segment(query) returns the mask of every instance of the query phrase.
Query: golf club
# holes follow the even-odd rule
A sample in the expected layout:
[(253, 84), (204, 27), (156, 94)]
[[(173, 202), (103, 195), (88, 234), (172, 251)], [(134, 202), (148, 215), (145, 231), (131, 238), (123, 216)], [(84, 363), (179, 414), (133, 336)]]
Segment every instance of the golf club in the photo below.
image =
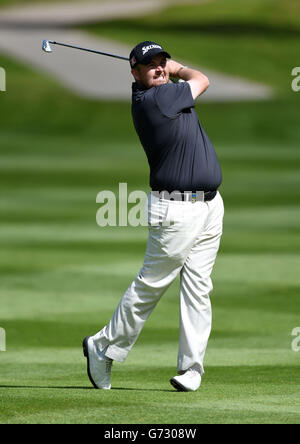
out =
[(62, 46), (81, 50), (94, 53), (111, 57), (124, 60), (129, 61), (129, 58), (121, 56), (108, 53), (102, 52), (95, 50), (84, 48), (59, 42), (48, 40), (44, 40), (42, 44), (42, 50), (48, 53), (52, 52), (51, 44), (54, 45), (58, 45)]

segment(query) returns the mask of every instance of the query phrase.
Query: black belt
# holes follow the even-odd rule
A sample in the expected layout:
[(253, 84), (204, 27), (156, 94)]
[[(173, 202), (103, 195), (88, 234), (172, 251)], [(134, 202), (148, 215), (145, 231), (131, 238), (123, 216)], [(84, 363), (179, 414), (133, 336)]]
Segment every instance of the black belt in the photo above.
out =
[(195, 202), (200, 201), (209, 201), (213, 200), (217, 193), (217, 190), (211, 191), (190, 191), (182, 192), (176, 191), (170, 192), (163, 190), (165, 191), (152, 191), (153, 194), (157, 197), (163, 199), (177, 201)]

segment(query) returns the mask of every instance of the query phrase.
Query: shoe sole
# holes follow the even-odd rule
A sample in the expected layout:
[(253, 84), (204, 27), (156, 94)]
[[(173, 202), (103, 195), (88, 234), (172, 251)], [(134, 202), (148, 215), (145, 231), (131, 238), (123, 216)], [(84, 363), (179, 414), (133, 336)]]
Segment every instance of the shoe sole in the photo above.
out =
[(173, 378), (171, 379), (170, 380), (171, 385), (178, 391), (181, 392), (186, 392), (191, 391), (187, 389), (181, 384), (176, 380)]
[(84, 355), (87, 359), (87, 373), (90, 381), (94, 387), (95, 389), (99, 389), (93, 380), (90, 373), (89, 364), (88, 346), (88, 341), (90, 337), (91, 336), (88, 336), (84, 338), (82, 346), (83, 346), (83, 353)]

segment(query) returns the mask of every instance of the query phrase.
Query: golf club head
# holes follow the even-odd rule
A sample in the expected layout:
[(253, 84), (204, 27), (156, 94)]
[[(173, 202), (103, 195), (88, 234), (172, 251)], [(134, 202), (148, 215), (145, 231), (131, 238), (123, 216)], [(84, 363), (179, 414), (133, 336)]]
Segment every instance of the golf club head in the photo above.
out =
[(49, 40), (44, 40), (42, 46), (42, 50), (48, 53), (51, 53), (52, 52), (52, 48), (51, 48)]

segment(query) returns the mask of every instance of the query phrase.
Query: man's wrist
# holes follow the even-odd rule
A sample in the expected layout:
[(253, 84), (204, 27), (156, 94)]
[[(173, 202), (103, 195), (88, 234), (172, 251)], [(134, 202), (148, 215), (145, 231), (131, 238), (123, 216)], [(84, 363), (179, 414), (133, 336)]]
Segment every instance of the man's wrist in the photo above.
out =
[(180, 72), (184, 69), (188, 67), (186, 66), (181, 66), (177, 72), (176, 77), (180, 77)]

